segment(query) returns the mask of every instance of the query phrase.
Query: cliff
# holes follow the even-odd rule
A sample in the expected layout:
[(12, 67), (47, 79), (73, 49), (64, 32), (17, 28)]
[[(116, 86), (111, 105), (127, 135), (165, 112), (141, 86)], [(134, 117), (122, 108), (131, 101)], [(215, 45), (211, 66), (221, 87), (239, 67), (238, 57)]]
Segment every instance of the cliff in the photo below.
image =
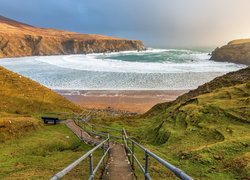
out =
[(35, 27), (22, 23), (0, 16), (0, 57), (16, 57), (25, 56), (48, 55), (77, 54), (109, 52), (132, 50), (141, 50), (145, 49), (145, 48), (141, 41), (135, 40), (131, 40), (106, 36), (91, 34), (81, 34), (77, 33), (45, 28), (39, 28)]
[(216, 48), (212, 53), (212, 55), (211, 60), (220, 61), (224, 61), (242, 64), (250, 65), (250, 39), (241, 39), (239, 40), (235, 40), (230, 42), (226, 45), (221, 47), (222, 48)]

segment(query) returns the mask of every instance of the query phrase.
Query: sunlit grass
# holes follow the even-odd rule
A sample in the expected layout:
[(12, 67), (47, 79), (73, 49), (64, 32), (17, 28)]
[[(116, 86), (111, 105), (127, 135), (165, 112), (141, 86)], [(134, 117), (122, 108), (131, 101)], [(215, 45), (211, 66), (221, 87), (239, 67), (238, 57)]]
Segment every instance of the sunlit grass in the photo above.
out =
[[(166, 108), (164, 110), (164, 103), (160, 109), (155, 108), (157, 113), (151, 112), (151, 115), (134, 118), (129, 117), (111, 118), (102, 114), (102, 116), (93, 120), (94, 122), (112, 127), (120, 128), (125, 127), (129, 135), (164, 159), (183, 170), (188, 174), (196, 179), (243, 179), (249, 177), (250, 169), (250, 158), (249, 154), (250, 148), (250, 126), (249, 122), (250, 118), (250, 105), (249, 101), (250, 93), (249, 82), (237, 85), (216, 89), (208, 93), (203, 94), (194, 97), (190, 100), (182, 101), (177, 101), (170, 105), (166, 104)], [(155, 179), (173, 179), (174, 175), (151, 158), (150, 161), (150, 175)], [(143, 165), (144, 152), (137, 149), (136, 154)], [(136, 166), (136, 176), (141, 178), (144, 176)]]
[[(80, 141), (63, 123), (62, 125), (50, 126), (46, 126), (42, 127), (38, 130), (30, 132), (25, 135), (14, 140), (8, 141), (4, 143), (0, 143), (0, 179), (13, 179), (21, 177), (21, 178), (26, 179), (32, 178), (47, 179), (52, 176), (56, 173), (61, 170), (81, 156), (93, 147), (85, 144)], [(89, 173), (88, 159), (86, 159), (84, 163), (78, 167), (71, 173), (66, 177), (71, 177), (78, 178), (87, 177)], [(97, 162), (100, 158), (101, 150), (98, 150), (95, 154), (95, 165)], [(77, 171), (80, 167), (82, 171)]]

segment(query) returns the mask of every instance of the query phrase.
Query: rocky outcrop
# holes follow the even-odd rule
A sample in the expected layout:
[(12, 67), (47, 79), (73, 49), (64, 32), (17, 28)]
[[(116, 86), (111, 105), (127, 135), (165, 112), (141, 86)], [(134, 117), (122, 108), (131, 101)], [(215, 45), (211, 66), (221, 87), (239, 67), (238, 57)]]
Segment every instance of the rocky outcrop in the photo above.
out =
[(222, 48), (216, 48), (212, 53), (212, 55), (211, 60), (220, 61), (232, 62), (234, 63), (250, 65), (250, 39), (242, 39), (240, 40), (235, 40), (230, 42), (226, 45), (221, 47)]
[(141, 50), (145, 49), (145, 48), (142, 42), (138, 40), (130, 40), (99, 35), (85, 34), (80, 34), (71, 32), (63, 31), (52, 29), (38, 28), (14, 21), (1, 16), (0, 17), (0, 57), (16, 57), (25, 56), (48, 55), (77, 54), (111, 52), (131, 50)]

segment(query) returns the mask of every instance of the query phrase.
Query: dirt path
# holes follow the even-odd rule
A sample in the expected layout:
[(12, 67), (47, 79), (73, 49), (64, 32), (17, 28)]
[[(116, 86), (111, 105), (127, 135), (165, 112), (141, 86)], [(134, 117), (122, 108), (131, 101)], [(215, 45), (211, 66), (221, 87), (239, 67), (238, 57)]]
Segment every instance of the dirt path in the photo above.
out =
[(74, 134), (80, 139), (86, 143), (89, 144), (94, 145), (98, 145), (101, 141), (97, 139), (90, 136), (89, 134), (82, 130), (81, 129), (79, 126), (77, 126), (73, 120), (67, 120), (65, 123), (69, 129), (71, 129)]
[(103, 177), (104, 180), (134, 180), (136, 179), (132, 171), (124, 148), (123, 145), (119, 144), (114, 144), (111, 149), (110, 157), (108, 167)]

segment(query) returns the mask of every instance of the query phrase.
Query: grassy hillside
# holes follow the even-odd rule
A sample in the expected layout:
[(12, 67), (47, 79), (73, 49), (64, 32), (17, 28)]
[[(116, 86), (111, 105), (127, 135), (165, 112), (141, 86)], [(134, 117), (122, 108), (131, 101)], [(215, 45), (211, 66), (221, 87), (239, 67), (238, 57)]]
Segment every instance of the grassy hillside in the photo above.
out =
[(72, 113), (81, 111), (81, 109), (61, 96), (57, 94), (51, 90), (31, 80), (20, 75), (7, 70), (0, 66), (0, 131), (0, 142), (21, 136), (27, 132), (38, 129), (42, 126), (41, 122), (37, 118), (43, 115), (48, 115), (65, 116)]
[[(70, 116), (74, 113), (83, 112), (80, 108), (70, 102), (63, 97), (57, 94), (51, 90), (29, 79), (0, 67), (0, 155), (0, 179), (48, 179), (53, 175), (78, 158), (92, 148), (92, 147), (81, 142), (64, 124), (48, 126), (43, 125), (39, 117), (43, 115), (65, 117)], [(73, 172), (67, 175), (68, 179), (84, 177), (88, 177), (88, 161), (87, 161), (76, 167)], [(95, 165), (100, 157), (101, 152), (99, 150), (95, 157)]]
[[(136, 139), (168, 161), (181, 168), (196, 179), (248, 179), (250, 176), (250, 79), (250, 67), (236, 72), (229, 73), (201, 86), (195, 90), (181, 96), (176, 101), (156, 105), (148, 112), (140, 117), (132, 119), (123, 118), (110, 120), (105, 123), (111, 126), (120, 127), (125, 126)], [(162, 179), (172, 179), (173, 177), (154, 162), (151, 162), (151, 172), (155, 178)], [(100, 123), (102, 119), (96, 121)]]
[(197, 96), (207, 93), (209, 93), (217, 89), (224, 87), (229, 87), (234, 85), (241, 84), (248, 82), (250, 79), (250, 67), (247, 67), (249, 68), (238, 70), (240, 71), (232, 72), (231, 72), (225, 75), (218, 77), (211, 81), (200, 86), (196, 89), (189, 92), (179, 97), (175, 101), (158, 104), (155, 106), (144, 115), (148, 117), (149, 116), (160, 113), (170, 106), (174, 106), (173, 105), (178, 103), (187, 101)]
[(32, 131), (40, 129), (42, 127), (42, 123), (37, 119), (33, 117), (29, 116), (25, 116), (9, 114), (5, 113), (0, 113), (0, 143), (3, 143), (9, 140), (19, 138), (17, 137), (21, 137), (25, 134)]
[(66, 112), (70, 113), (75, 112), (79, 112), (80, 110), (78, 107), (61, 96), (49, 89), (31, 80), (20, 75), (7, 70), (0, 66), (0, 112), (5, 112), (17, 114), (34, 114), (39, 113), (37, 114), (45, 113), (54, 112), (52, 113), (61, 112)]
[(249, 68), (225, 75), (214, 80), (180, 97), (174, 102), (162, 104), (156, 106), (144, 116), (144, 120), (152, 122), (152, 126), (147, 128), (143, 135), (148, 141), (152, 148), (160, 147), (158, 151), (166, 155), (168, 159), (185, 170), (194, 177), (200, 179), (247, 179), (250, 175), (250, 121), (250, 68)]
[[(0, 179), (48, 179), (81, 156), (93, 147), (87, 145), (83, 143), (63, 124), (55, 126), (45, 126), (38, 130), (30, 132), (21, 138), (4, 142), (6, 143), (0, 143)], [(78, 165), (74, 171), (66, 176), (67, 179), (80, 179), (89, 175), (88, 161), (86, 159), (83, 164)], [(101, 151), (97, 151), (95, 155), (94, 163), (97, 164), (97, 160), (99, 160), (101, 155)]]

